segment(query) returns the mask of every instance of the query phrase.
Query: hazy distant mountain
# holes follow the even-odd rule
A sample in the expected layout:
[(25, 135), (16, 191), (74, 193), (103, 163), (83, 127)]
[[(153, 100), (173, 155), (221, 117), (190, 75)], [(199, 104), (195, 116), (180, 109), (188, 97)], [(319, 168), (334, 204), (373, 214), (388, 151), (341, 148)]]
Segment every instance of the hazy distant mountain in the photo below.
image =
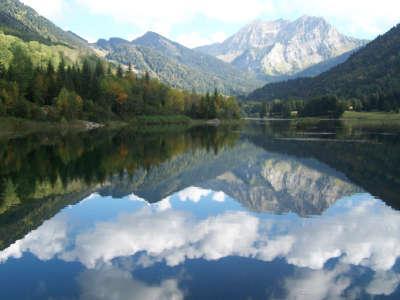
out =
[(55, 25), (50, 21), (39, 15), (36, 11), (17, 0), (0, 0), (0, 30), (7, 34), (17, 36), (25, 40), (35, 40), (47, 44), (60, 44), (72, 47), (84, 48), (88, 47), (87, 41), (73, 33), (68, 31), (65, 31)]
[(293, 75), (319, 63), (332, 59), (352, 50), (356, 49), (364, 45), (366, 41), (344, 36), (322, 18), (304, 16), (292, 22), (282, 19), (270, 22), (256, 21), (246, 26), (237, 33), (221, 43), (201, 47), (197, 48), (198, 51), (212, 55), (241, 69), (254, 72), (260, 76), (264, 76), (271, 77), (276, 76)]
[(117, 38), (113, 38), (109, 40), (100, 40), (94, 45), (98, 51), (102, 51), (107, 59), (112, 60), (125, 65), (131, 63), (136, 71), (142, 73), (147, 71), (153, 76), (157, 77), (162, 81), (172, 86), (201, 92), (212, 91), (214, 87), (227, 94), (238, 94), (243, 93), (263, 84), (253, 76), (239, 71), (234, 67), (212, 56), (194, 51), (153, 32), (148, 32), (143, 36), (131, 42)]

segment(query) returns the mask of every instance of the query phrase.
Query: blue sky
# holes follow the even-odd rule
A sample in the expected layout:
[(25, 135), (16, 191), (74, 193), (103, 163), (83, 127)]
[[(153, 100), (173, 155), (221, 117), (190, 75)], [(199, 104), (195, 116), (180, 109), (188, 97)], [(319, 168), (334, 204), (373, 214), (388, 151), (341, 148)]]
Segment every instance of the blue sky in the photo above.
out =
[(281, 18), (293, 20), (303, 15), (310, 15), (323, 17), (338, 28), (341, 32), (355, 37), (371, 39), (386, 31), (400, 21), (400, 0), (394, 0), (285, 0), (248, 0), (244, 1), (226, 0), (204, 0), (200, 1), (184, 0), (91, 0), (22, 0), (25, 4), (29, 5), (64, 29), (71, 30), (92, 42), (99, 38), (120, 37), (131, 40), (143, 34), (149, 30), (155, 31), (190, 47), (221, 41), (255, 19), (273, 20)]

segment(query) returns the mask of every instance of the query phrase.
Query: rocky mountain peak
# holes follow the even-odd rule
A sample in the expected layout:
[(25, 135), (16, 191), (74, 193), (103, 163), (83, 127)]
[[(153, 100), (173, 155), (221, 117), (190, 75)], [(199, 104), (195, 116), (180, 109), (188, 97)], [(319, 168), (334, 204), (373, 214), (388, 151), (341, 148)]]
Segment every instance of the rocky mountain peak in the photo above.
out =
[(269, 76), (287, 76), (295, 74), (312, 66), (331, 59), (358, 48), (364, 45), (366, 41), (348, 37), (340, 33), (330, 24), (324, 18), (305, 15), (293, 21), (289, 21), (282, 19), (271, 21), (256, 20), (247, 25), (222, 43), (197, 48), (196, 50), (212, 55), (241, 69), (253, 72), (262, 77)]

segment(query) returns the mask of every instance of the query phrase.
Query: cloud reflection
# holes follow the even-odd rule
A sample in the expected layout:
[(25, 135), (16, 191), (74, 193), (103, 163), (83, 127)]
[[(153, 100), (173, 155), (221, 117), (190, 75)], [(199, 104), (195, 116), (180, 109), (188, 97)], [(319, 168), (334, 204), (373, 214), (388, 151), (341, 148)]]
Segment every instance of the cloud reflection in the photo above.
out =
[[(85, 281), (95, 283), (109, 280), (121, 276), (129, 281), (127, 294), (133, 288), (140, 290), (137, 283), (128, 275), (113, 269), (113, 259), (140, 254), (139, 265), (146, 268), (157, 262), (164, 262), (169, 266), (176, 266), (183, 263), (188, 259), (197, 259), (216, 260), (230, 256), (248, 257), (266, 261), (271, 261), (277, 258), (285, 258), (288, 263), (307, 270), (295, 278), (288, 279), (287, 284), (291, 288), (288, 297), (293, 299), (303, 290), (308, 290), (307, 299), (337, 298), (350, 286), (351, 278), (345, 275), (351, 265), (370, 268), (376, 274), (365, 289), (370, 295), (388, 295), (394, 292), (400, 281), (399, 276), (392, 270), (400, 253), (400, 214), (369, 195), (359, 195), (355, 197), (342, 199), (322, 216), (313, 218), (303, 219), (287, 215), (276, 217), (265, 215), (257, 215), (241, 211), (226, 211), (217, 215), (199, 218), (186, 211), (174, 209), (168, 198), (163, 205), (144, 206), (136, 211), (119, 215), (116, 219), (96, 223), (93, 227), (84, 229), (74, 236), (68, 234), (67, 222), (63, 218), (58, 216), (47, 222), (24, 238), (0, 253), (0, 261), (5, 261), (10, 257), (21, 257), (23, 252), (28, 251), (36, 255), (39, 259), (46, 260), (57, 257), (66, 261), (79, 261), (89, 269), (88, 273), (91, 277)], [(151, 299), (153, 293), (160, 299), (164, 294), (163, 289), (179, 298), (180, 294), (175, 290), (175, 283), (166, 281), (160, 287), (143, 290), (142, 296)], [(325, 264), (332, 259), (337, 259), (337, 266), (331, 270), (325, 270)], [(108, 271), (102, 275), (93, 275), (90, 270), (97, 270), (106, 267)], [(207, 197), (221, 199), (218, 193), (208, 191)], [(84, 286), (87, 296), (95, 292)], [(186, 199), (193, 194), (186, 191), (182, 197)], [(206, 194), (201, 191), (199, 200)], [(198, 193), (193, 200), (198, 199)]]
[(103, 267), (99, 270), (89, 269), (80, 274), (78, 280), (81, 291), (80, 299), (85, 300), (111, 300), (115, 299), (134, 300), (138, 299), (155, 300), (178, 300), (183, 299), (183, 293), (179, 288), (177, 279), (168, 279), (163, 281), (157, 285), (150, 285), (133, 278), (131, 273), (114, 267)]

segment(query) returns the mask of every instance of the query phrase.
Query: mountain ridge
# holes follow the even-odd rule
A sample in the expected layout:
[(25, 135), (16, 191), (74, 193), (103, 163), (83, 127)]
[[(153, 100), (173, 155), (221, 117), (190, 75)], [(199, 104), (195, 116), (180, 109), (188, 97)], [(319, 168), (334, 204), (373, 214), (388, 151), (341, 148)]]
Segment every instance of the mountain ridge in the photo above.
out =
[(170, 85), (188, 90), (194, 90), (204, 92), (211, 92), (216, 88), (220, 91), (226, 94), (240, 94), (262, 85), (263, 83), (250, 74), (241, 73), (234, 67), (211, 56), (197, 52), (154, 32), (147, 32), (146, 34), (132, 41), (128, 41), (120, 38), (112, 38), (108, 40), (101, 39), (92, 46), (98, 50), (105, 51), (107, 59), (126, 65), (131, 64), (136, 71), (141, 73), (148, 72), (153, 76)]
[(366, 41), (353, 38), (341, 34), (323, 18), (307, 16), (305, 15), (293, 21), (281, 19), (274, 21), (263, 21), (257, 20), (247, 25), (223, 42), (196, 48), (197, 51), (213, 55), (243, 70), (252, 71), (260, 77), (292, 76), (312, 66), (334, 58), (364, 45)]
[(302, 78), (278, 83), (268, 84), (262, 88), (255, 91), (248, 96), (248, 99), (256, 100), (291, 99), (306, 99), (331, 94), (344, 98), (356, 98), (362, 101), (365, 107), (368, 105), (369, 109), (390, 109), (390, 107), (398, 105), (398, 95), (400, 95), (400, 24), (399, 24), (364, 47), (350, 56), (345, 62), (314, 78)]

